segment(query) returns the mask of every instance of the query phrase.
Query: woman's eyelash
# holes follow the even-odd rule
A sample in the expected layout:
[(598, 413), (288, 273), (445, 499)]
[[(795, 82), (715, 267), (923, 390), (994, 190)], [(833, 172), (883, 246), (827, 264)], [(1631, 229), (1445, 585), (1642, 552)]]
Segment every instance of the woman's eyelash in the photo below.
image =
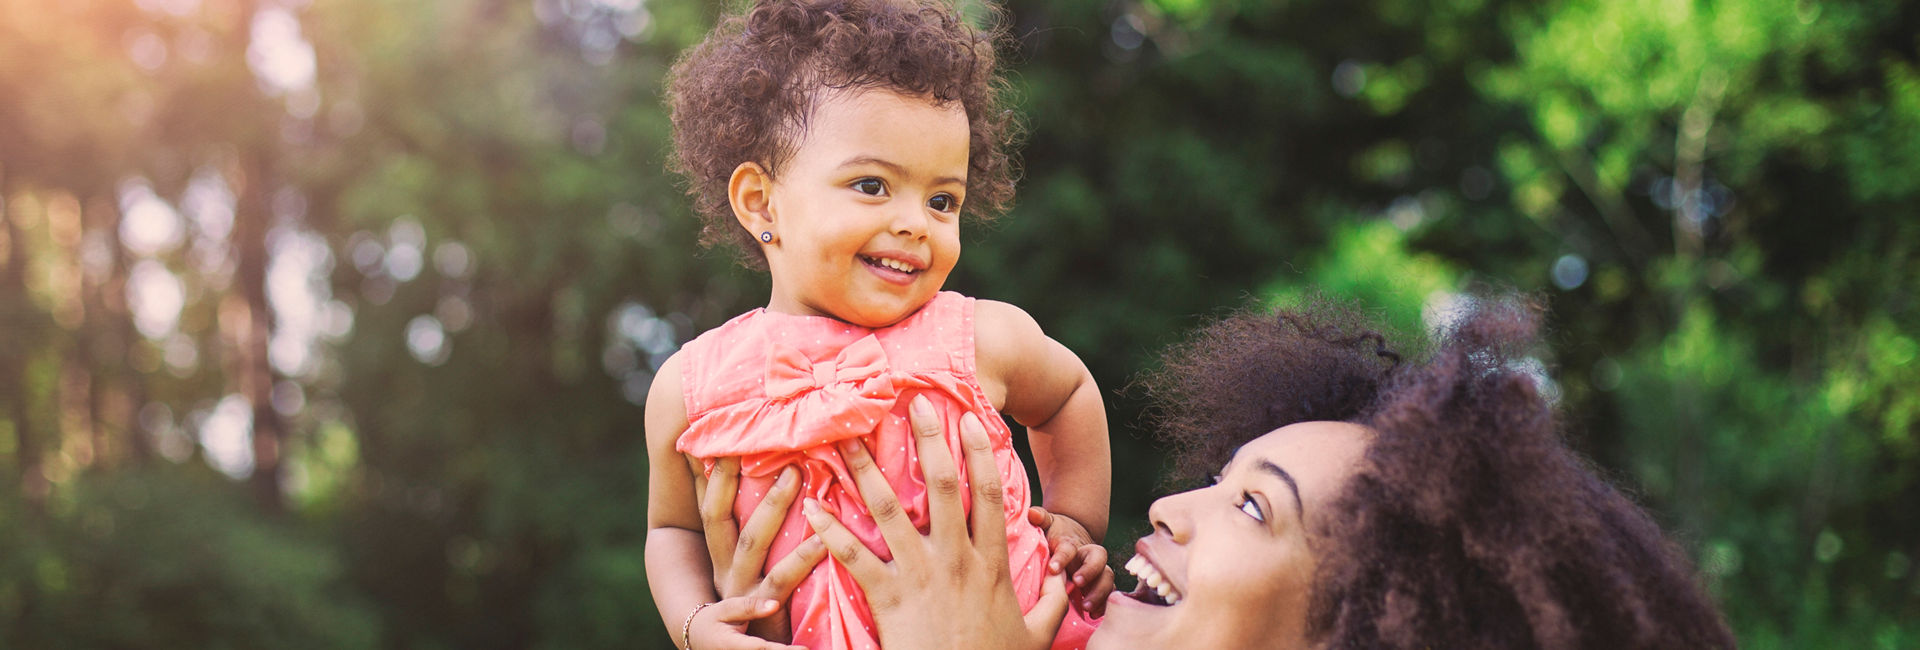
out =
[(1265, 514), (1261, 509), (1258, 503), (1252, 499), (1250, 493), (1242, 492), (1240, 496), (1241, 501), (1235, 505), (1245, 513), (1257, 521), (1264, 523), (1267, 521)]

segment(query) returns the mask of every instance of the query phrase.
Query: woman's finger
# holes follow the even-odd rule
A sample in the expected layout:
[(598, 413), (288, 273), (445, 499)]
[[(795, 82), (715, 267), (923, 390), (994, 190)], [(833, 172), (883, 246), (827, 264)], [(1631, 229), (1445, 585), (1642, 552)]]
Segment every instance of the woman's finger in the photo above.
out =
[(1056, 636), (1064, 618), (1068, 605), (1067, 590), (1063, 574), (1052, 574), (1043, 579), (1041, 597), (1023, 617), (1029, 636), (1035, 647), (1047, 647), (1049, 641)]
[(707, 473), (707, 469), (703, 460), (682, 454), (683, 459), (688, 469), (689, 474), (694, 480), (694, 495), (705, 495), (709, 487)]
[[(753, 621), (771, 616), (779, 611), (779, 601), (755, 597), (735, 597), (721, 600), (708, 607), (702, 614), (711, 611), (715, 612), (715, 620), (731, 626), (743, 626)], [(730, 634), (716, 643), (699, 644), (704, 650), (710, 645), (717, 649), (732, 650), (797, 650), (799, 647), (773, 643), (735, 632)]]
[(827, 554), (823, 540), (816, 535), (806, 539), (793, 551), (770, 568), (766, 576), (750, 594), (752, 597), (786, 601), (797, 586)]
[(865, 588), (880, 584), (887, 577), (882, 574), (883, 564), (864, 544), (831, 515), (825, 512), (815, 500), (807, 499), (803, 505), (803, 512), (816, 534), (824, 544), (826, 552), (843, 566)]
[(857, 439), (847, 439), (839, 442), (839, 450), (872, 519), (888, 547), (897, 555), (903, 551), (917, 548), (918, 532), (900, 504), (895, 492), (863, 443)]
[(732, 509), (737, 490), (739, 474), (739, 462), (737, 458), (727, 457), (716, 462), (710, 477), (706, 478), (700, 508), (704, 536), (709, 556), (712, 560), (716, 581), (729, 574), (738, 532)]
[(940, 540), (957, 539), (962, 533), (946, 523), (960, 521), (964, 509), (958, 472), (953, 463), (953, 452), (946, 442), (943, 425), (929, 402), (923, 397), (917, 396), (910, 406), (910, 420), (927, 491), (930, 530), (928, 536)]
[(779, 610), (779, 603), (772, 599), (753, 597), (735, 597), (720, 600), (707, 608), (713, 612), (716, 619), (726, 624), (741, 625), (771, 615)]
[(971, 516), (971, 537), (975, 549), (987, 559), (996, 560), (989, 566), (1004, 567), (1007, 561), (1007, 537), (1004, 518), (1004, 494), (987, 431), (976, 416), (970, 413), (962, 416), (960, 427), (962, 445), (973, 494), (973, 506)]
[(790, 467), (783, 470), (777, 480), (739, 530), (736, 545), (726, 551), (732, 555), (732, 577), (734, 585), (750, 585), (758, 581), (772, 540), (776, 536), (797, 491), (798, 472)]

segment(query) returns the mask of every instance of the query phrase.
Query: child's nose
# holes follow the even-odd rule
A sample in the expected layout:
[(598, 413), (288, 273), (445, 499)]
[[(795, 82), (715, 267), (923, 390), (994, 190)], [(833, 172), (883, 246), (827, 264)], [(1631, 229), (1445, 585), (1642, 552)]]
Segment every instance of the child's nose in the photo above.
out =
[(902, 207), (894, 212), (893, 217), (892, 229), (896, 234), (907, 237), (916, 238), (926, 236), (928, 219), (923, 210), (913, 205), (903, 203)]

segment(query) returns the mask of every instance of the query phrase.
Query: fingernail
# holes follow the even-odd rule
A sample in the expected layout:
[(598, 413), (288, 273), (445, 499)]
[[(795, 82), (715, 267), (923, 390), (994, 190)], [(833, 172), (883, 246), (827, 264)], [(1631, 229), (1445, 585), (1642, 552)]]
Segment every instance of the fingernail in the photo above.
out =
[(820, 508), (818, 502), (814, 499), (808, 498), (803, 501), (803, 513), (808, 516), (811, 517), (821, 514)]
[(791, 469), (787, 469), (782, 472), (776, 483), (776, 487), (783, 488), (790, 486), (794, 480), (795, 471)]
[(1056, 562), (1049, 562), (1049, 569), (1051, 573), (1057, 573), (1061, 571), (1061, 567), (1060, 563)]
[(778, 602), (774, 600), (764, 600), (759, 605), (759, 611), (766, 612), (771, 612), (778, 608)]
[(930, 415), (931, 404), (924, 395), (916, 395), (910, 406), (914, 413), (923, 416)]
[(1084, 586), (1085, 580), (1083, 576), (1076, 575), (1073, 579), (1074, 583), (1079, 586)]

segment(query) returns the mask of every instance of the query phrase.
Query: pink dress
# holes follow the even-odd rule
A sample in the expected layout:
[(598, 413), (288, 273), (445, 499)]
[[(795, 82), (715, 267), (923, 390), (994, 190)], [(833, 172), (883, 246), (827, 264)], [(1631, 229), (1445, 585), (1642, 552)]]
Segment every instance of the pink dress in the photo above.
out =
[[(944, 291), (917, 312), (893, 326), (874, 331), (828, 318), (753, 310), (699, 336), (681, 351), (689, 426), (677, 441), (677, 450), (705, 460), (709, 472), (718, 457), (740, 456), (743, 474), (733, 512), (742, 520), (752, 512), (784, 467), (800, 469), (801, 496), (816, 499), (883, 560), (892, 559), (834, 443), (847, 438), (862, 438), (914, 523), (925, 530), (927, 497), (907, 416), (912, 397), (925, 394), (944, 421), (948, 447), (960, 462), (959, 422), (963, 413), (974, 412), (988, 429), (1003, 485), (1013, 584), (1024, 611), (1038, 600), (1048, 557), (1045, 534), (1023, 516), (1031, 501), (1026, 472), (1012, 446), (1011, 434), (976, 379), (972, 298)], [(794, 644), (816, 649), (859, 650), (880, 647), (863, 591), (841, 565), (829, 557), (798, 585), (790, 603)], [(812, 532), (797, 506), (790, 511), (770, 549), (768, 567), (789, 553)], [(1053, 647), (1082, 648), (1096, 625), (1077, 609), (1069, 611)]]

